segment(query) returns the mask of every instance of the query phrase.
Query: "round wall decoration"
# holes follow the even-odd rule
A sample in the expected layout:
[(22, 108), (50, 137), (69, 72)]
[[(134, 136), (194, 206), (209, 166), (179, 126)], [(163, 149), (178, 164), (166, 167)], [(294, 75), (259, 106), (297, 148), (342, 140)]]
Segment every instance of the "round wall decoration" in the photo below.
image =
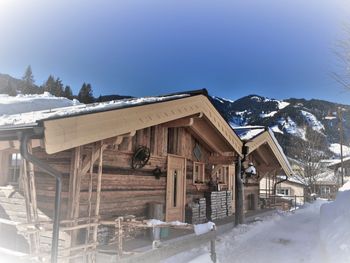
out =
[(144, 146), (139, 146), (135, 151), (132, 158), (132, 164), (131, 164), (133, 169), (139, 169), (145, 166), (149, 160), (150, 156), (150, 150), (148, 147)]

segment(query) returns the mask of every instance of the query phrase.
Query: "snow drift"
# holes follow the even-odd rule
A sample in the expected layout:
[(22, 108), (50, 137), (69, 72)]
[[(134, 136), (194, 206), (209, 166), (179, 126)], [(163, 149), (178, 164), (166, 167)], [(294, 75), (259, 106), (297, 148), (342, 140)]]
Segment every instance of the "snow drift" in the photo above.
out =
[(350, 182), (348, 182), (341, 188), (340, 188), (335, 201), (330, 203), (324, 204), (321, 206), (320, 215), (320, 234), (321, 250), (324, 254), (324, 262), (350, 262), (350, 189)]

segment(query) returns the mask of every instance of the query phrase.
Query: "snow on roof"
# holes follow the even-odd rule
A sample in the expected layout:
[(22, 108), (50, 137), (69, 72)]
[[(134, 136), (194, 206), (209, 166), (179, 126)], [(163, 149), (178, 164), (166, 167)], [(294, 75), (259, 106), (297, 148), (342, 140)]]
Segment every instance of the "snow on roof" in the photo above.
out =
[(288, 181), (291, 182), (304, 185), (307, 185), (303, 177), (297, 174), (292, 174), (294, 175), (289, 175), (288, 177)]
[[(73, 104), (77, 102), (71, 101), (71, 105), (66, 105), (67, 107), (62, 106), (57, 107), (57, 99), (54, 99), (52, 95), (45, 94), (45, 96), (37, 95), (32, 95), (31, 99), (27, 98), (33, 105), (34, 110), (28, 112), (28, 107), (25, 107), (19, 111), (20, 113), (8, 115), (7, 113), (0, 116), (0, 125), (3, 128), (25, 125), (35, 125), (38, 121), (55, 118), (73, 116), (83, 114), (92, 113), (123, 108), (133, 106), (135, 106), (163, 101), (171, 100), (189, 96), (189, 94), (180, 94), (156, 97), (148, 97), (116, 100), (107, 102), (88, 104)], [(0, 104), (0, 109), (13, 104), (21, 108), (23, 97), (16, 96), (4, 101), (7, 103)], [(44, 110), (38, 110), (40, 104)]]
[(335, 184), (337, 183), (337, 179), (332, 170), (328, 170), (326, 171), (321, 173), (315, 176), (316, 182), (322, 184), (329, 184), (327, 183)]
[(62, 97), (56, 97), (47, 92), (42, 93), (44, 94), (36, 94), (24, 95), (10, 96), (6, 94), (0, 94), (0, 115), (10, 115), (28, 112), (36, 111), (45, 110), (76, 105), (81, 104), (76, 100), (70, 100), (66, 98)]
[[(341, 161), (341, 159), (333, 159), (329, 160), (322, 160), (321, 162), (326, 164), (327, 167), (332, 167), (336, 165), (340, 165)], [(349, 157), (343, 158), (343, 162), (346, 162), (350, 160), (350, 155)]]
[(266, 130), (264, 126), (241, 126), (239, 127), (232, 127), (241, 140), (245, 140), (247, 141), (252, 139)]

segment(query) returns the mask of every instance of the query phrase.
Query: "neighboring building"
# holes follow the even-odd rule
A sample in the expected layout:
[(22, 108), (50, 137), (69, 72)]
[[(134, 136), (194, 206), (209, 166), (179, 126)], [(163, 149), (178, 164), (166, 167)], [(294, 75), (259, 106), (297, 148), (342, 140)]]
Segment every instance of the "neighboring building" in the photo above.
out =
[[(328, 160), (322, 160), (322, 163), (325, 168), (327, 168), (334, 171), (334, 175), (337, 179), (339, 186), (341, 183), (341, 160), (339, 159), (332, 159)], [(344, 184), (350, 177), (350, 157), (346, 157), (344, 158), (343, 159), (343, 169), (344, 175), (343, 173), (344, 179)]]
[[(277, 184), (274, 186), (276, 180), (273, 180), (273, 178), (263, 178), (260, 182), (260, 196), (263, 198), (267, 198), (272, 195), (280, 196), (281, 197), (290, 200), (294, 203), (296, 199), (296, 205), (301, 205), (305, 203), (306, 199), (306, 193), (305, 188), (307, 187), (305, 183), (301, 177), (295, 174), (288, 176), (287, 180)], [(280, 177), (281, 180), (285, 177)], [(275, 189), (275, 194), (274, 192)]]
[(334, 175), (334, 172), (331, 170), (327, 170), (317, 175), (315, 179), (316, 180), (315, 185), (313, 190), (317, 196), (318, 197), (327, 199), (334, 200), (339, 189), (338, 176)]

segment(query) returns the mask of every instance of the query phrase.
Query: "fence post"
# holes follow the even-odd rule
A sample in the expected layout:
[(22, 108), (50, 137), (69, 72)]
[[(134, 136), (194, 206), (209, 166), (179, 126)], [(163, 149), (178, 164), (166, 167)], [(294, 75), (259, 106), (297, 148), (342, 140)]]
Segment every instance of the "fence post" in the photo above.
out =
[[(217, 261), (216, 248), (215, 244), (216, 236), (216, 234), (214, 238), (211, 238), (210, 243), (210, 256), (213, 263), (216, 263)], [(216, 231), (216, 228), (215, 225), (213, 231)]]

